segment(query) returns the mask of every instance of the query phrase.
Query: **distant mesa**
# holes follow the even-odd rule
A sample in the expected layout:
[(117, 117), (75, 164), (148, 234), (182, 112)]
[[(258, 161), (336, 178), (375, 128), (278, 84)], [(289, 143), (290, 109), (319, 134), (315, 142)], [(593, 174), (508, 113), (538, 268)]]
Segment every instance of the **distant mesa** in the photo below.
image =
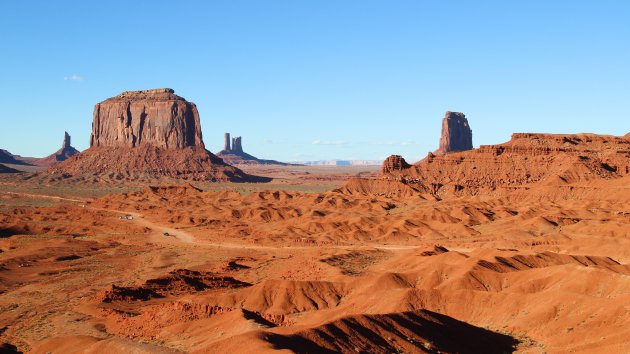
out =
[(7, 164), (11, 164), (22, 165), (29, 164), (24, 161), (23, 161), (21, 156), (15, 155), (6, 150), (0, 149), (0, 163)]
[(242, 145), (242, 136), (234, 137), (230, 139), (230, 133), (224, 133), (224, 149), (216, 154), (227, 163), (233, 165), (276, 165), (287, 166), (292, 164), (277, 161), (260, 159), (244, 152)]
[(22, 171), (20, 171), (15, 169), (4, 165), (2, 164), (0, 164), (0, 174), (5, 173), (18, 173)]
[(472, 131), (464, 114), (460, 112), (453, 112), (447, 111), (442, 122), (442, 131), (440, 139), (439, 148), (433, 153), (436, 155), (440, 155), (452, 152), (456, 152), (470, 150), (473, 148), (472, 139)]
[(225, 163), (218, 157), (206, 150), (202, 137), (199, 115), (196, 105), (175, 94), (173, 89), (164, 88), (158, 89), (125, 92), (95, 105), (89, 149), (47, 170), (48, 174), (60, 174), (66, 176), (94, 175), (133, 180), (167, 177), (190, 180), (253, 182), (269, 180), (246, 174), (239, 169)]

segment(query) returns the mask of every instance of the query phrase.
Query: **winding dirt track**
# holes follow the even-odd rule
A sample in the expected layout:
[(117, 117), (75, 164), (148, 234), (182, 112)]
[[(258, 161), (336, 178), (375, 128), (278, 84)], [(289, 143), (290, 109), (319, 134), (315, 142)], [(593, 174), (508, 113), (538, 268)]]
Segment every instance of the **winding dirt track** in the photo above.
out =
[(64, 201), (79, 202), (85, 202), (85, 200), (73, 199), (56, 196), (49, 195), (35, 194), (24, 193), (12, 192), (3, 192), (3, 194), (28, 197), (33, 198), (52, 199)]

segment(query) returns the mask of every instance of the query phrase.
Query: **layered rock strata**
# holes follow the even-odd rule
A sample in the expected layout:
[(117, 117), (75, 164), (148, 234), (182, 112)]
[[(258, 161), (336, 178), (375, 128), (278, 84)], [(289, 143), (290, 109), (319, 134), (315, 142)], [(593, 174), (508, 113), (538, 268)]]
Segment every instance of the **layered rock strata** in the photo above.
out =
[(145, 144), (161, 148), (179, 149), (194, 146), (204, 148), (199, 117), (196, 105), (175, 94), (173, 89), (161, 89), (134, 91), (128, 91), (95, 105), (90, 143), (90, 147), (134, 147)]

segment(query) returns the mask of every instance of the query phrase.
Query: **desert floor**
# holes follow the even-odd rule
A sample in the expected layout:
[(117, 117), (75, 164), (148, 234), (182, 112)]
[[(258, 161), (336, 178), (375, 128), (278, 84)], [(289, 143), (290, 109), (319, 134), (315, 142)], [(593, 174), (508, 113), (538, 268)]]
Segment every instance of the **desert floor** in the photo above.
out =
[(340, 188), (349, 176), (373, 177), (378, 169), (367, 167), (249, 167), (246, 172), (274, 177), (270, 184), (195, 183), (163, 186), (31, 183), (6, 175), (0, 179), (0, 341), (4, 348), (36, 353), (121, 352), (155, 353), (166, 352), (234, 353), (271, 351), (369, 353), (414, 352), (630, 353), (630, 179), (626, 177), (605, 183), (578, 185), (569, 197), (529, 193), (453, 198), (439, 201), (413, 196), (398, 196), (381, 193), (350, 193)]

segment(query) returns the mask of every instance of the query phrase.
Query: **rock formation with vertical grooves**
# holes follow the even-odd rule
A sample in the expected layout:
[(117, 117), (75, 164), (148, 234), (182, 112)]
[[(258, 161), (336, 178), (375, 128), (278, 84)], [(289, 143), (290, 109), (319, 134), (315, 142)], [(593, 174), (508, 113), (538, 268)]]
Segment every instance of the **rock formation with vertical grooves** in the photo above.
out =
[(204, 148), (198, 111), (195, 104), (175, 95), (173, 89), (153, 89), (155, 90), (128, 91), (95, 105), (91, 138), (90, 139), (90, 147), (136, 147), (144, 144), (167, 149), (182, 149), (186, 147), (199, 147)]
[(243, 153), (243, 150), (241, 142), (242, 140), (240, 136), (232, 138), (232, 151), (237, 154), (242, 153)]
[(465, 151), (473, 149), (472, 138), (472, 131), (464, 114), (459, 112), (453, 112), (447, 111), (442, 122), (442, 130), (439, 147), (434, 153), (435, 155), (439, 155), (451, 152)]

